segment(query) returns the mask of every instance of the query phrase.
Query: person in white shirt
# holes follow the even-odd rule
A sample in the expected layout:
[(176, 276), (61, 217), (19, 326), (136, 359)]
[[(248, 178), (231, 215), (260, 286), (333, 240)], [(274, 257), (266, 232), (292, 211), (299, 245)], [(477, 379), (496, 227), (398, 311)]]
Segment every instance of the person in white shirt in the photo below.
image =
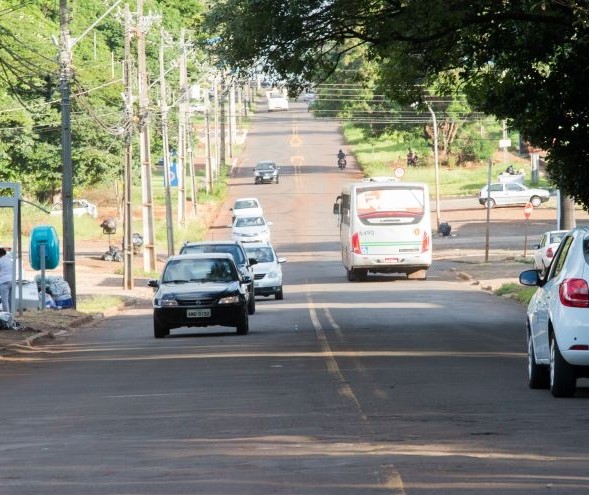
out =
[(3, 248), (0, 248), (0, 296), (2, 303), (3, 311), (7, 312), (11, 312), (10, 303), (11, 305), (12, 291), (13, 267), (13, 262), (10, 256), (7, 255), (7, 251)]

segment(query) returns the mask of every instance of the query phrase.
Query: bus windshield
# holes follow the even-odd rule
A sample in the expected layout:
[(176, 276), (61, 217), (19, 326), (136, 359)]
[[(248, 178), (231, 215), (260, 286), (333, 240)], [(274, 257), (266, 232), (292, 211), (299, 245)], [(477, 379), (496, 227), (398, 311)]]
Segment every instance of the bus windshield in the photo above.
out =
[(425, 203), (424, 190), (420, 188), (375, 188), (357, 189), (357, 216), (365, 223), (407, 223), (417, 221), (423, 216)]

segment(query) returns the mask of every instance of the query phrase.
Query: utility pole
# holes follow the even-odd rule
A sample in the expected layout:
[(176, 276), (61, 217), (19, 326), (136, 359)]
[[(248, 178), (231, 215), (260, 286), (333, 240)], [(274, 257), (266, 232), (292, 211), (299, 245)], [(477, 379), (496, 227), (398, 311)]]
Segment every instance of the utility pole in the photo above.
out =
[(155, 271), (156, 267), (153, 202), (149, 125), (149, 108), (148, 85), (145, 46), (145, 36), (150, 20), (143, 17), (143, 0), (137, 0), (137, 25), (136, 29), (137, 43), (138, 69), (139, 117), (139, 149), (141, 168), (142, 202), (143, 237), (144, 241), (143, 248), (143, 265), (145, 272)]
[(182, 28), (180, 38), (179, 78), (180, 94), (178, 122), (179, 120), (178, 137), (178, 156), (177, 165), (178, 187), (178, 224), (181, 226), (185, 225), (186, 215), (186, 188), (185, 184), (186, 172), (186, 103), (187, 93), (189, 89), (187, 85), (186, 53), (185, 38), (185, 30)]
[(75, 309), (77, 304), (76, 291), (75, 264), (75, 240), (73, 210), (73, 174), (71, 132), (71, 102), (70, 98), (71, 64), (71, 48), (69, 26), (69, 14), (66, 0), (60, 0), (59, 14), (60, 26), (60, 54), (59, 58), (60, 66), (61, 119), (62, 169), (62, 203), (63, 215), (62, 219), (63, 237), (63, 276), (70, 288), (73, 305)]
[(169, 142), (167, 92), (165, 74), (164, 47), (164, 31), (161, 27), (160, 32), (159, 67), (160, 79), (160, 107), (161, 115), (162, 137), (164, 175), (165, 201), (167, 242), (168, 256), (174, 255), (174, 238), (171, 199), (170, 182), (170, 167)]
[(219, 166), (225, 165), (226, 161), (226, 118), (225, 95), (226, 89), (225, 84), (224, 75), (222, 75), (221, 80), (220, 103), (220, 125), (219, 123), (220, 131), (220, 149)]
[(124, 234), (123, 249), (124, 251), (123, 288), (127, 290), (132, 290), (134, 286), (133, 279), (132, 217), (132, 143), (133, 121), (131, 82), (130, 74), (131, 72), (131, 16), (128, 4), (126, 4), (124, 14), (124, 84), (125, 128), (124, 140), (125, 144), (124, 163), (124, 182), (125, 186), (124, 197)]

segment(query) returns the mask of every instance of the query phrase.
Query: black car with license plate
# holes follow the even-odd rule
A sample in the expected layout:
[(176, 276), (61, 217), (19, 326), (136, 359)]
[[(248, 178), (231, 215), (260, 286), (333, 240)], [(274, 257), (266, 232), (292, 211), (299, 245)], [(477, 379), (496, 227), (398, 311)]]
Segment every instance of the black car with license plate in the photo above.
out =
[(238, 334), (247, 334), (249, 329), (247, 302), (248, 284), (252, 283), (251, 277), (241, 274), (230, 254), (194, 254), (178, 255), (169, 257), (159, 279), (149, 280), (148, 285), (156, 289), (153, 301), (154, 338), (163, 338), (170, 334), (171, 329), (183, 327), (229, 326), (236, 328)]
[(185, 242), (182, 246), (179, 254), (216, 253), (224, 253), (231, 254), (238, 268), (243, 276), (249, 275), (251, 281), (248, 285), (248, 313), (251, 315), (255, 313), (254, 277), (253, 266), (257, 262), (254, 258), (249, 258), (241, 241), (229, 240), (220, 240), (218, 241), (205, 241)]
[(267, 183), (271, 183), (273, 182), (277, 184), (279, 183), (279, 168), (275, 162), (270, 160), (265, 160), (257, 163), (253, 170), (254, 170), (254, 176), (255, 184)]

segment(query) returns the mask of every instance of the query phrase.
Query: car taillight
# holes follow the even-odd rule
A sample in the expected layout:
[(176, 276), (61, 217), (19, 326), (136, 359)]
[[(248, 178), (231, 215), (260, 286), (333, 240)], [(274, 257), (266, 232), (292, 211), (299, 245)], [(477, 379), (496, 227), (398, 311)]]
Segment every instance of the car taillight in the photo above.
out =
[(553, 258), (554, 254), (553, 250), (550, 246), (546, 251), (546, 254), (547, 258)]
[(430, 244), (430, 238), (427, 232), (427, 231), (424, 230), (423, 235), (421, 246), (421, 253), (426, 252), (429, 250)]
[(571, 307), (588, 308), (589, 306), (589, 287), (587, 283), (584, 279), (566, 279), (559, 285), (559, 296), (561, 303), (565, 306)]
[(361, 254), (360, 241), (359, 234), (355, 232), (352, 236), (352, 251), (356, 254)]

